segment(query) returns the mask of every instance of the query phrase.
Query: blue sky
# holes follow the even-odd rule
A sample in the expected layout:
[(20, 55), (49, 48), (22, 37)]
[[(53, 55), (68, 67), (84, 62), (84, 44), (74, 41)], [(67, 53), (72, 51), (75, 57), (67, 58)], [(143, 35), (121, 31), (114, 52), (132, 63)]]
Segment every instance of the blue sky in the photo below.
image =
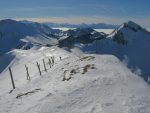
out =
[(144, 26), (149, 27), (150, 21), (150, 9), (149, 4), (150, 6), (150, 0), (0, 0), (0, 19), (10, 18), (15, 19), (21, 20), (22, 19), (26, 19), (34, 21), (43, 22), (47, 22), (68, 23), (76, 23), (74, 24), (83, 23), (97, 23), (102, 22), (116, 24), (120, 24), (125, 21), (132, 20)]

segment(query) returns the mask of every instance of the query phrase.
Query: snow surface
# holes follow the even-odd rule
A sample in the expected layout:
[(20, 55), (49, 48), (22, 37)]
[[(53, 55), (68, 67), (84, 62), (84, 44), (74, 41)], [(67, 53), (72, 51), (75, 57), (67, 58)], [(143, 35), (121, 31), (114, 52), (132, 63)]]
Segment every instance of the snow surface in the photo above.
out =
[[(121, 62), (113, 55), (106, 55), (86, 54), (82, 53), (79, 49), (75, 48), (69, 52), (64, 50), (57, 47), (53, 47), (49, 48), (45, 47), (28, 50), (14, 50), (10, 53), (16, 56), (12, 61), (9, 66), (12, 66), (12, 70), (14, 77), (16, 88), (13, 92), (9, 94), (9, 92), (12, 88), (9, 73), (7, 67), (5, 70), (0, 76), (0, 113), (150, 113), (150, 88), (148, 84), (142, 79), (138, 76), (134, 74)], [(45, 74), (42, 62), (43, 57), (47, 63), (46, 59), (51, 56), (55, 56), (55, 65), (50, 69), (48, 64), (45, 64), (49, 71)], [(24, 64), (25, 64), (29, 67), (29, 71), (31, 78), (30, 82), (26, 80), (26, 74)], [(42, 76), (39, 75), (36, 65), (36, 61), (40, 62), (42, 69)], [(18, 94), (27, 93), (36, 89), (40, 89), (33, 93), (17, 98)], [(63, 81), (64, 75), (67, 80)], [(61, 55), (62, 60), (58, 59)]]

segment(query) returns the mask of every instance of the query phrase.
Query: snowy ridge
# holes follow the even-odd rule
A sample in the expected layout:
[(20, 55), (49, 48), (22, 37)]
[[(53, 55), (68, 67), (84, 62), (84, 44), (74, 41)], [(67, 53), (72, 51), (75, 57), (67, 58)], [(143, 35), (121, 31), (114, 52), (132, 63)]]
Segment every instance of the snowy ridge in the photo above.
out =
[[(16, 89), (10, 94), (8, 93), (11, 87), (10, 79), (6, 70), (0, 78), (0, 91), (1, 89), (0, 98), (0, 112), (5, 113), (35, 113), (57, 113), (85, 113), (90, 112), (97, 113), (101, 112), (102, 113), (150, 113), (150, 95), (149, 97), (150, 90), (149, 85), (144, 82), (141, 78), (134, 74), (124, 65), (115, 57), (111, 55), (98, 55), (84, 54), (75, 49), (73, 53), (68, 52), (56, 47), (50, 48), (40, 48), (37, 52), (32, 50), (16, 50), (15, 52), (18, 59), (12, 66), (14, 71), (13, 72), (16, 85)], [(27, 81), (23, 64), (28, 61), (33, 63), (37, 60), (43, 59), (43, 54), (47, 56), (51, 56), (55, 55), (55, 57), (62, 56), (62, 60), (60, 62), (59, 57), (56, 61), (56, 63), (52, 68), (48, 70), (48, 73), (43, 73), (41, 77), (37, 71), (37, 69), (28, 64), (32, 70), (29, 71), (31, 76), (31, 81)], [(20, 94), (22, 94), (33, 91), (34, 93), (21, 96), (22, 97), (16, 97)], [(63, 80), (64, 76), (71, 79)], [(78, 56), (74, 55), (78, 53)], [(42, 54), (40, 52), (41, 50)], [(27, 57), (24, 56), (27, 55)]]
[[(127, 21), (129, 22), (126, 22), (121, 25), (119, 25), (121, 26), (117, 28), (111, 33), (110, 34), (108, 37), (109, 38), (114, 37), (118, 32), (131, 31), (136, 32), (140, 32), (140, 31), (146, 34), (150, 34), (147, 30), (143, 28), (139, 25), (131, 21)], [(129, 33), (128, 35), (130, 35)]]

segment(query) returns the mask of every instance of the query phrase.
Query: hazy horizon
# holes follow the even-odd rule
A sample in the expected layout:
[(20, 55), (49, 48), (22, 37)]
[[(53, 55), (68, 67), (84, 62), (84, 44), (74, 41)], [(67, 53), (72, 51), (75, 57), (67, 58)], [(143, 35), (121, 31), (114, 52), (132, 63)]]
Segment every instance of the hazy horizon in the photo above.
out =
[(11, 0), (0, 1), (0, 15), (1, 15), (0, 19), (10, 19), (21, 20), (25, 20), (43, 23), (43, 22), (62, 23), (77, 24), (86, 23), (84, 24), (102, 23), (119, 25), (125, 22), (130, 20), (135, 22), (140, 25), (147, 28), (150, 28), (150, 6), (149, 8), (150, 1), (148, 0), (136, 1), (138, 0), (128, 0), (124, 1), (120, 0), (117, 0), (117, 2), (114, 2), (114, 0), (62, 0), (42, 0), (44, 1), (38, 0), (25, 0), (27, 1), (21, 0), (17, 0), (9, 1)]

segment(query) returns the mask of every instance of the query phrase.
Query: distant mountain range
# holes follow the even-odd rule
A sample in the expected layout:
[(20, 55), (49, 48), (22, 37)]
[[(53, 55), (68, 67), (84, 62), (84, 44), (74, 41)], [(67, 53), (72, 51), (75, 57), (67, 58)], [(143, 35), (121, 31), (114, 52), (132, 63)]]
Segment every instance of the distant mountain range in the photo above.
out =
[(67, 28), (86, 28), (99, 29), (113, 29), (118, 27), (120, 25), (115, 25), (102, 23), (92, 24), (84, 24), (86, 23), (80, 24), (72, 24), (64, 23), (60, 24), (56, 23), (43, 23), (49, 26), (50, 27), (60, 27), (64, 28), (62, 27)]
[[(86, 24), (84, 23), (80, 24), (76, 24), (62, 23), (56, 23), (49, 22), (45, 23), (40, 23), (46, 25), (52, 28), (85, 28), (100, 29), (114, 29), (118, 27), (119, 27), (119, 25), (109, 24), (104, 23), (90, 24)], [(27, 24), (31, 23), (34, 23), (31, 21), (23, 20), (19, 22)]]

